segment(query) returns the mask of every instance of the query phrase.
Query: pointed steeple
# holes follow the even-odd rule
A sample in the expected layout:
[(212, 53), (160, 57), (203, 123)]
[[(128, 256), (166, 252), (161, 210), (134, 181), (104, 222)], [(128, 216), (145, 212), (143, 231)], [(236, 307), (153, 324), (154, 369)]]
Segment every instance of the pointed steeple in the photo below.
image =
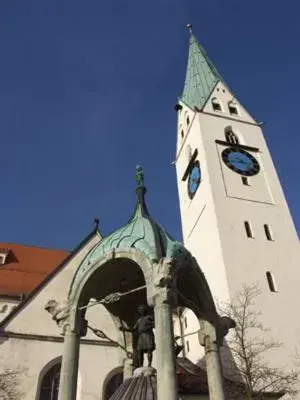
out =
[(185, 82), (183, 92), (180, 99), (188, 106), (193, 109), (195, 106), (200, 109), (204, 106), (211, 93), (218, 81), (224, 81), (211, 61), (208, 57), (203, 47), (198, 42), (192, 31), (192, 27), (189, 23), (188, 27), (190, 34), (189, 52)]

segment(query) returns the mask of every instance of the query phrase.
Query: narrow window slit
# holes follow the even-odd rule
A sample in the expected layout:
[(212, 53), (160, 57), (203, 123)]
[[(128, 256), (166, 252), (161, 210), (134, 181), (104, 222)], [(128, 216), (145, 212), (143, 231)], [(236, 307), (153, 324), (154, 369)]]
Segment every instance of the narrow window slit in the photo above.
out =
[(273, 239), (273, 238), (270, 228), (268, 224), (264, 224), (264, 229), (267, 240), (272, 241)]
[(187, 354), (190, 350), (189, 342), (187, 339), (186, 344), (186, 348)]
[(244, 221), (244, 223), (246, 234), (248, 238), (253, 238), (254, 236), (249, 222), (248, 221)]
[(185, 317), (184, 320), (184, 325), (186, 329), (187, 327), (187, 317)]
[(272, 292), (276, 292), (278, 291), (276, 285), (275, 280), (273, 274), (269, 271), (265, 273), (267, 274), (266, 275), (270, 291)]

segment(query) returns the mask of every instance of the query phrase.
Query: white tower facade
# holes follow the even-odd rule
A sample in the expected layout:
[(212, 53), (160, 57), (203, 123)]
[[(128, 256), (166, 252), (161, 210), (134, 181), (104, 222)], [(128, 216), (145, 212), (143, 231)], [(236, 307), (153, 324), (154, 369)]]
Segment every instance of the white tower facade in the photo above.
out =
[[(300, 304), (300, 252), (298, 236), (274, 165), (260, 126), (234, 96), (219, 74), (192, 33), (191, 34), (187, 69), (184, 90), (177, 106), (178, 124), (176, 166), (182, 227), (184, 244), (196, 258), (206, 277), (216, 302), (234, 301), (234, 297), (243, 286), (257, 283), (261, 290), (256, 306), (261, 313), (261, 322), (272, 330), (265, 333), (283, 344), (272, 356), (272, 361), (275, 366), (292, 366), (295, 349), (300, 347), (300, 318), (298, 308)], [(186, 355), (194, 362), (198, 361), (201, 355), (201, 349), (196, 334), (186, 337)], [(192, 313), (187, 311), (184, 317), (184, 333), (195, 331), (198, 327), (198, 323)]]

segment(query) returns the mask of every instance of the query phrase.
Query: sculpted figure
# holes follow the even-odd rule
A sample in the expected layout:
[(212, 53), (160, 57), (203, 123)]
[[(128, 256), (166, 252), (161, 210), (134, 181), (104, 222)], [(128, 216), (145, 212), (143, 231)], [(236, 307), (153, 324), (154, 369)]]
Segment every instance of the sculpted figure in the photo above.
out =
[(148, 311), (147, 307), (141, 304), (138, 308), (139, 317), (136, 322), (132, 329), (126, 329), (121, 326), (120, 330), (125, 331), (129, 331), (133, 333), (133, 349), (137, 356), (137, 366), (142, 368), (144, 361), (144, 354), (147, 353), (148, 362), (148, 366), (151, 367), (152, 363), (152, 354), (155, 349), (155, 342), (153, 330), (154, 326), (154, 320), (152, 315)]
[(59, 328), (63, 328), (65, 324), (66, 319), (69, 317), (69, 307), (67, 302), (64, 302), (60, 304), (55, 300), (51, 298), (46, 304), (44, 308), (47, 311), (52, 315), (52, 319), (56, 322)]

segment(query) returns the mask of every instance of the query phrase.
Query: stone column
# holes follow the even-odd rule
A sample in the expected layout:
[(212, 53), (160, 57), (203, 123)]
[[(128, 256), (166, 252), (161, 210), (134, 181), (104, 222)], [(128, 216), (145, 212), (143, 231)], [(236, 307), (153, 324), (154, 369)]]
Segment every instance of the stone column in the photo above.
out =
[(157, 400), (174, 400), (178, 399), (178, 395), (176, 377), (176, 372), (174, 348), (174, 340), (173, 331), (172, 312), (170, 302), (170, 296), (169, 289), (165, 288), (158, 288), (154, 301), (155, 324), (156, 344), (157, 370)]
[(58, 400), (76, 400), (77, 388), (78, 365), (79, 361), (79, 353), (80, 337), (79, 333), (75, 331), (71, 331), (70, 327), (71, 326), (67, 325), (65, 330), (63, 352), (61, 371), (60, 376), (59, 395)]
[(209, 396), (210, 400), (225, 400), (223, 384), (222, 368), (221, 363), (219, 350), (219, 346), (217, 342), (216, 331), (213, 325), (206, 321), (201, 322), (202, 329), (200, 335), (199, 334), (200, 343), (205, 349), (205, 354), (207, 373), (209, 392)]

